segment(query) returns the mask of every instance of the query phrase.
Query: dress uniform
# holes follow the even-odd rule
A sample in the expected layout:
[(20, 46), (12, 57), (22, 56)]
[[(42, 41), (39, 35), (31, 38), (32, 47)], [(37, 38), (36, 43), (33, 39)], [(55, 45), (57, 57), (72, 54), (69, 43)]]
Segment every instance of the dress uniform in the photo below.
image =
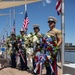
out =
[(23, 27), (20, 31), (21, 36), (20, 34), (20, 40), (19, 51), (21, 52), (20, 57), (21, 69), (22, 70), (27, 70), (28, 69), (27, 64), (26, 52), (25, 45), (26, 36), (25, 35), (25, 31), (23, 29)]
[[(33, 36), (33, 42), (37, 41), (38, 39), (39, 41), (38, 36), (40, 37), (41, 35), (42, 34), (38, 31), (40, 31), (39, 26), (38, 24), (34, 24), (33, 27), (34, 31), (33, 35), (35, 35), (36, 37), (36, 38)], [(42, 51), (38, 50), (37, 46), (34, 51), (35, 53), (33, 60), (33, 68), (35, 69), (36, 66), (35, 63), (38, 62), (38, 58), (41, 54), (41, 52)], [(40, 66), (39, 64), (38, 69), (36, 74), (40, 74)]]
[(18, 49), (16, 37), (15, 33), (12, 32), (11, 34), (11, 38), (10, 39), (12, 47), (11, 58), (11, 66), (12, 68), (16, 68), (16, 53)]
[[(60, 46), (62, 42), (61, 31), (55, 28), (55, 23), (56, 25), (57, 19), (55, 17), (51, 16), (48, 18), (48, 22), (50, 29), (47, 33), (47, 34), (51, 36), (55, 36), (56, 38), (57, 46), (59, 47)], [(57, 75), (57, 61), (56, 56), (57, 56), (56, 54), (53, 58), (52, 66), (54, 71), (54, 73), (52, 75)], [(51, 75), (51, 71), (50, 67), (48, 66), (46, 66), (46, 75)]]

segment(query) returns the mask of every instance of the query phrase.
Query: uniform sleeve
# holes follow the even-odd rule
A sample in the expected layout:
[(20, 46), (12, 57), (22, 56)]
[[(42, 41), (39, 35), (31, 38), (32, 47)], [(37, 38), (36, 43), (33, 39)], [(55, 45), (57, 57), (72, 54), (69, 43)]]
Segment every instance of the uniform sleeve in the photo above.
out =
[(62, 35), (60, 30), (57, 30), (57, 37), (62, 37)]

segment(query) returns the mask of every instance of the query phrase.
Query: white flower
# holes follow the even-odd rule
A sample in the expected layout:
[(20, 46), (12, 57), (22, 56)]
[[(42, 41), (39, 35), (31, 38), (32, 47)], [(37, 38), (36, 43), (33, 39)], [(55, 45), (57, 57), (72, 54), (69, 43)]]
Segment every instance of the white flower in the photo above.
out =
[(37, 40), (37, 43), (39, 43), (39, 40)]
[(34, 54), (33, 53), (33, 48), (27, 48), (27, 53), (30, 55)]
[(33, 36), (33, 43), (37, 42), (38, 40), (37, 36)]
[(31, 34), (28, 34), (27, 37), (31, 37)]
[(38, 51), (36, 54), (37, 57), (38, 55), (38, 57), (42, 54)]
[(50, 34), (48, 33), (46, 33), (46, 35), (49, 39), (50, 38)]
[(46, 57), (49, 59), (52, 57), (49, 55)]

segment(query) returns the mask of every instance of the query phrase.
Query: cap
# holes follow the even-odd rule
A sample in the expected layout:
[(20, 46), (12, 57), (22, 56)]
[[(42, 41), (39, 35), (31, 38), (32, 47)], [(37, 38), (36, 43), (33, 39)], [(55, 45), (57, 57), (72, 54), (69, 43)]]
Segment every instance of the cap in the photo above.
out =
[(48, 21), (48, 23), (51, 22), (51, 21), (56, 23), (57, 21), (57, 19), (55, 17), (51, 16), (49, 16)]
[(22, 28), (21, 27), (20, 32), (26, 31)]
[(37, 24), (35, 24), (34, 23), (33, 28), (37, 28), (35, 27), (39, 28), (39, 25)]
[(15, 32), (11, 32), (11, 35), (16, 35)]

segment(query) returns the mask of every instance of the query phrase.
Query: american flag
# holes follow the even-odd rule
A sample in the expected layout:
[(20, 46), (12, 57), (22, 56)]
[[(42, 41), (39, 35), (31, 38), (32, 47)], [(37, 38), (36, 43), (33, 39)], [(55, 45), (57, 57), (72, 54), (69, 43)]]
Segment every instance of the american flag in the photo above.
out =
[(7, 31), (6, 36), (8, 36), (8, 32)]
[(60, 15), (61, 14), (61, 10), (62, 0), (57, 0), (56, 5), (57, 14)]
[(16, 32), (15, 21), (14, 19), (12, 30), (13, 34), (14, 33)]
[(4, 43), (5, 42), (5, 38), (3, 34), (2, 42), (0, 43)]
[(24, 31), (26, 29), (28, 29), (28, 24), (30, 23), (29, 20), (27, 13), (27, 10), (25, 13), (25, 17), (23, 23), (23, 27)]

